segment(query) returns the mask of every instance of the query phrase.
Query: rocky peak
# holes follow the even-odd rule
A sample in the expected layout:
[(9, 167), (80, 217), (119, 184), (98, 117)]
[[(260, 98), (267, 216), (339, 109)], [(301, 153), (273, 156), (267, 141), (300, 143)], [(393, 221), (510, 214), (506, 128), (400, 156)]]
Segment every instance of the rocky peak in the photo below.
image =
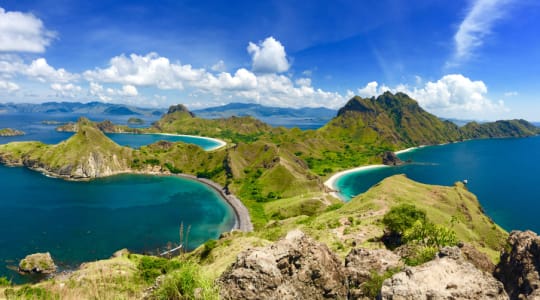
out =
[(449, 247), (442, 250), (436, 259), (419, 266), (406, 268), (401, 272), (394, 274), (391, 278), (384, 280), (381, 292), (381, 299), (452, 299), (509, 299), (501, 282), (497, 281), (493, 276), (478, 269), (472, 264), (462, 259), (460, 249), (456, 247)]
[(507, 246), (501, 254), (500, 261), (495, 270), (495, 276), (503, 282), (506, 290), (511, 299), (540, 299), (540, 278), (539, 274), (540, 266), (540, 237), (535, 233), (531, 231), (512, 231), (507, 240)]
[(176, 104), (178, 105), (173, 105), (169, 107), (167, 114), (172, 114), (178, 112), (183, 113), (187, 113), (192, 117), (196, 116), (191, 112), (189, 111), (187, 107), (182, 104)]
[(404, 163), (395, 153), (390, 151), (386, 151), (383, 155), (382, 160), (383, 164), (386, 165), (394, 166), (401, 165)]
[(317, 242), (300, 231), (296, 230), (288, 233), (287, 237), (272, 245), (262, 248), (249, 249), (238, 255), (237, 259), (229, 269), (220, 277), (219, 282), (221, 286), (221, 295), (223, 299), (343, 299), (347, 296), (346, 283), (346, 274), (339, 258), (324, 245)]

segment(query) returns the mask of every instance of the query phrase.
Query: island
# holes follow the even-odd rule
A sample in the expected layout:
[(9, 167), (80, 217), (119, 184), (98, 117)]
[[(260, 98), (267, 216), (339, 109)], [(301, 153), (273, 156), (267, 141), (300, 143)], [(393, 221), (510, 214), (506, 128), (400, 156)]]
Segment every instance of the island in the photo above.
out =
[(4, 137), (19, 136), (25, 135), (25, 132), (18, 130), (10, 128), (2, 128), (4, 129), (0, 129), (0, 136)]
[(244, 212), (236, 211), (237, 218), (249, 218), (250, 225), (241, 220), (237, 230), (225, 232), (216, 240), (207, 241), (195, 250), (173, 258), (129, 253), (120, 254), (112, 258), (84, 264), (72, 273), (41, 282), (30, 289), (19, 286), (3, 288), (8, 298), (36, 298), (30, 291), (55, 298), (76, 298), (80, 295), (96, 298), (123, 298), (254, 299), (280, 297), (288, 299), (402, 298), (411, 299), (429, 292), (434, 298), (499, 299), (533, 297), (540, 294), (537, 253), (540, 237), (531, 232), (507, 232), (486, 216), (477, 198), (460, 181), (451, 186), (428, 185), (416, 182), (403, 175), (391, 176), (346, 203), (337, 198), (329, 180), (349, 169), (383, 164), (396, 165), (401, 163), (393, 153), (401, 149), (481, 138), (534, 136), (540, 133), (539, 129), (525, 120), (507, 120), (480, 124), (474, 123), (461, 127), (428, 113), (406, 94), (386, 92), (377, 97), (365, 98), (357, 96), (350, 99), (326, 125), (319, 129), (304, 131), (271, 126), (251, 117), (232, 117), (208, 120), (197, 117), (182, 104), (170, 107), (167, 113), (149, 128), (139, 129), (141, 133), (161, 133), (205, 136), (225, 140), (229, 146), (207, 152), (195, 145), (162, 141), (136, 149), (118, 146), (102, 132), (122, 128), (108, 122), (96, 123), (84, 118), (66, 128), (77, 133), (55, 146), (36, 142), (19, 142), (0, 145), (0, 163), (12, 166), (23, 166), (48, 175), (69, 180), (87, 180), (124, 173), (188, 176), (210, 184), (225, 196), (230, 195), (231, 207), (244, 207)]
[(128, 124), (133, 125), (144, 125), (145, 123), (145, 121), (143, 119), (134, 117), (130, 117), (127, 121)]

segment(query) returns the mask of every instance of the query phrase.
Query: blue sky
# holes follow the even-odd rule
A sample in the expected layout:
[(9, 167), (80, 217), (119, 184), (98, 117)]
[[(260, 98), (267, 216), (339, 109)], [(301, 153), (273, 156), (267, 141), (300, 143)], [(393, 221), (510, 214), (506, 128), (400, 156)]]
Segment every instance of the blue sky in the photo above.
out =
[(519, 117), (540, 121), (539, 85), (540, 80), (540, 3), (532, 0), (412, 1), (145, 1), (0, 0), (0, 102), (86, 101), (102, 101), (163, 107), (182, 102), (192, 109), (234, 102), (253, 102), (276, 106), (323, 106), (339, 108), (353, 95), (374, 96), (387, 90), (407, 92), (426, 109), (437, 116), (487, 120)]

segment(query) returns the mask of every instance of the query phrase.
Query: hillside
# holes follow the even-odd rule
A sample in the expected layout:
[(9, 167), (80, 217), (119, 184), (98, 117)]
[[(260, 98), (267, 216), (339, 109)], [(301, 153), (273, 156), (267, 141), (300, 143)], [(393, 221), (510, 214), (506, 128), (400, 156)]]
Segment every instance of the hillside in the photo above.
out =
[(72, 113), (84, 115), (86, 114), (113, 115), (137, 115), (158, 116), (162, 115), (164, 111), (160, 109), (142, 108), (128, 105), (97, 102), (79, 103), (81, 102), (47, 102), (38, 104), (30, 103), (0, 103), (0, 110), (3, 110), (7, 112), (28, 113)]
[(81, 118), (78, 123), (78, 132), (68, 139), (56, 145), (48, 145), (36, 142), (18, 142), (0, 145), (0, 161), (12, 165), (22, 165), (54, 175), (71, 179), (103, 177), (128, 171), (132, 154), (131, 149), (117, 145), (108, 138), (89, 120)]
[(421, 108), (415, 100), (402, 93), (386, 92), (378, 97), (366, 98), (354, 97), (343, 107), (338, 111), (338, 115), (319, 131), (330, 139), (336, 139), (352, 143), (375, 145), (390, 149), (398, 149), (421, 145), (428, 145), (452, 142), (467, 139), (505, 137), (524, 137), (539, 134), (540, 129), (525, 120), (513, 120), (482, 123), (472, 122), (460, 127), (449, 121), (443, 121)]

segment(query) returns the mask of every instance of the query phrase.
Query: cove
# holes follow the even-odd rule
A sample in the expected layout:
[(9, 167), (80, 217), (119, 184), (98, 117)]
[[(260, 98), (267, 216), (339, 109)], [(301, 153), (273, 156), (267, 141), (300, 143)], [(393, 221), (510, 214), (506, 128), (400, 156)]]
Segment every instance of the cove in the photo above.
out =
[(118, 133), (106, 133), (107, 136), (116, 143), (122, 146), (128, 146), (133, 148), (137, 148), (154, 143), (161, 140), (172, 142), (182, 142), (197, 145), (207, 151), (213, 150), (221, 147), (223, 145), (218, 140), (210, 138), (196, 136), (167, 134), (140, 134)]
[(184, 223), (184, 236), (190, 226), (187, 244), (187, 250), (195, 248), (209, 239), (215, 239), (223, 232), (230, 230), (235, 224), (234, 212), (215, 190), (195, 180), (171, 176), (121, 175), (84, 182), (71, 182), (47, 177), (25, 168), (11, 168), (0, 165), (0, 187), (2, 191), (0, 202), (0, 256), (1, 261), (0, 276), (6, 276), (16, 282), (27, 281), (6, 266), (16, 266), (19, 260), (32, 253), (49, 251), (62, 269), (75, 267), (82, 262), (108, 258), (115, 251), (124, 247), (136, 252), (155, 252), (158, 248), (163, 250), (169, 242), (178, 244), (180, 223)]
[(405, 174), (413, 180), (428, 184), (447, 185), (452, 185), (457, 181), (468, 179), (468, 189), (476, 195), (488, 215), (497, 223), (507, 230), (517, 229), (521, 230), (530, 229), (540, 233), (540, 186), (538, 177), (540, 173), (540, 160), (535, 158), (540, 151), (540, 136), (525, 138), (491, 139), (469, 141), (444, 145), (418, 148), (398, 155), (403, 160), (411, 159), (413, 163), (396, 167), (385, 167), (350, 173), (336, 179), (335, 186), (346, 201), (363, 192), (386, 177), (398, 174)]

